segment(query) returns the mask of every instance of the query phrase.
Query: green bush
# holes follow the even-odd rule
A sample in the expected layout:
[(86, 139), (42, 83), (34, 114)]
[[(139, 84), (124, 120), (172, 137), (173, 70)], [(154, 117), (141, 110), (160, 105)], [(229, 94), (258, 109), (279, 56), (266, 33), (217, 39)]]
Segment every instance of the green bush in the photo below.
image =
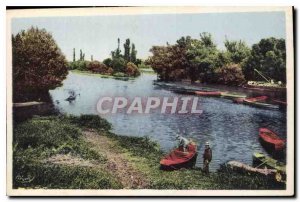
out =
[(83, 115), (79, 116), (70, 116), (66, 117), (64, 116), (61, 118), (66, 119), (69, 121), (73, 124), (75, 124), (80, 127), (89, 128), (100, 130), (110, 130), (111, 128), (111, 124), (105, 119), (104, 119), (97, 115)]
[(71, 70), (77, 70), (84, 71), (88, 71), (88, 66), (90, 62), (89, 61), (77, 60), (79, 61), (71, 62), (69, 63), (69, 67), (67, 67)]

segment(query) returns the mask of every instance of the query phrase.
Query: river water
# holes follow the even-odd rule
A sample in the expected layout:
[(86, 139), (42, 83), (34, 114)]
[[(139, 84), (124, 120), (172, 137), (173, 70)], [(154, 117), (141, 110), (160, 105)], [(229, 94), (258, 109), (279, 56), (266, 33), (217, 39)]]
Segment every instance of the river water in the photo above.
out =
[[(199, 153), (196, 165), (202, 167), (202, 154), (204, 150), (204, 143), (209, 140), (213, 153), (213, 159), (211, 165), (211, 170), (217, 170), (220, 164), (232, 160), (237, 160), (248, 164), (252, 164), (252, 155), (254, 151), (260, 151), (265, 153), (258, 140), (258, 129), (265, 126), (277, 132), (282, 138), (286, 138), (286, 112), (281, 110), (275, 110), (256, 108), (244, 105), (236, 104), (229, 99), (208, 97), (199, 97), (199, 104), (204, 113), (200, 114), (162, 114), (158, 111), (147, 114), (129, 114), (123, 113), (100, 115), (112, 123), (114, 133), (122, 135), (135, 136), (147, 136), (158, 142), (164, 151), (168, 151), (176, 145), (175, 135), (179, 133), (184, 136), (194, 140), (199, 144), (198, 149)], [(86, 75), (70, 72), (68, 76), (64, 81), (62, 86), (54, 90), (50, 91), (55, 107), (61, 112), (74, 115), (87, 114), (99, 114), (96, 109), (97, 103), (100, 98), (106, 96), (124, 96), (128, 98), (153, 96), (164, 97), (174, 97), (179, 95), (165, 89), (153, 85), (153, 81), (156, 80), (156, 75), (143, 73), (141, 76), (133, 80), (125, 81), (91, 75)], [(69, 90), (73, 90), (80, 95), (72, 102), (64, 101), (69, 95)]]

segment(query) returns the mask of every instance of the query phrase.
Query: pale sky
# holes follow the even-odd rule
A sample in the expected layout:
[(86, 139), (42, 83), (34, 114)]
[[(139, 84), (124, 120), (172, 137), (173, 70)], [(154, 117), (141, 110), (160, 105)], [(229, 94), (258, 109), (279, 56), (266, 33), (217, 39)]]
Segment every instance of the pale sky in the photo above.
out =
[(102, 60), (110, 56), (110, 52), (117, 48), (117, 38), (121, 39), (121, 47), (122, 53), (124, 52), (123, 45), (125, 39), (130, 38), (131, 42), (135, 43), (138, 58), (147, 58), (150, 54), (149, 49), (154, 45), (164, 45), (168, 42), (173, 45), (181, 36), (190, 36), (194, 38), (199, 38), (199, 34), (203, 32), (208, 32), (212, 34), (214, 41), (220, 48), (224, 48), (223, 43), (226, 37), (231, 40), (244, 40), (249, 46), (260, 41), (260, 39), (270, 37), (285, 38), (285, 16), (284, 12), (255, 12), (251, 13), (227, 13), (183, 14), (165, 14), (145, 15), (123, 16), (98, 16), (76, 17), (47, 17), (23, 18), (13, 19), (12, 24), (12, 33), (15, 34), (24, 29), (26, 30), (32, 26), (36, 26), (40, 28), (44, 28), (52, 34), (58, 45), (66, 56), (68, 60), (72, 60), (73, 47), (77, 51), (76, 56), (78, 60), (79, 49), (82, 49), (86, 56), (86, 59), (90, 60), (90, 55), (93, 55), (94, 60)]

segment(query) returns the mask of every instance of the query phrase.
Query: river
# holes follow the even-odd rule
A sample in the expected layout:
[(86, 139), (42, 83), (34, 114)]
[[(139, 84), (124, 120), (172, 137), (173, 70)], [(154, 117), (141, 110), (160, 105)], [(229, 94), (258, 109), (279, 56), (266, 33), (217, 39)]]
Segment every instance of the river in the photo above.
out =
[[(202, 154), (204, 150), (204, 143), (209, 140), (213, 153), (213, 159), (211, 165), (211, 170), (217, 170), (220, 164), (232, 160), (237, 160), (248, 164), (252, 164), (252, 153), (255, 151), (265, 152), (258, 140), (258, 129), (265, 126), (277, 132), (282, 138), (286, 138), (286, 112), (281, 110), (262, 109), (234, 103), (230, 99), (207, 97), (199, 97), (199, 103), (203, 112), (202, 114), (162, 114), (158, 112), (147, 114), (129, 114), (124, 113), (101, 115), (113, 124), (113, 133), (122, 135), (135, 136), (148, 136), (153, 140), (157, 141), (165, 152), (173, 148), (176, 144), (175, 136), (179, 133), (186, 137), (194, 139), (199, 145), (198, 149), (199, 153), (196, 165), (202, 167)], [(167, 90), (153, 85), (153, 81), (156, 80), (156, 75), (144, 73), (139, 77), (133, 80), (124, 81), (108, 78), (103, 78), (93, 75), (86, 75), (70, 72), (64, 81), (62, 86), (50, 91), (50, 93), (57, 109), (61, 112), (74, 115), (87, 114), (98, 114), (96, 108), (98, 100), (102, 97), (107, 96), (124, 96), (128, 98), (153, 96), (166, 97), (174, 97), (179, 95)], [(70, 90), (73, 90), (80, 95), (72, 102), (65, 101)]]

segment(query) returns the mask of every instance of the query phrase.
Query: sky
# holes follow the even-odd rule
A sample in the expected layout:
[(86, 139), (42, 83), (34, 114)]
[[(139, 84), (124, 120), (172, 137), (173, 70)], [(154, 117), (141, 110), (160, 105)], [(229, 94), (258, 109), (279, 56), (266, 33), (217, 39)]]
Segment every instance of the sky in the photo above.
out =
[(214, 13), (192, 14), (165, 14), (110, 16), (51, 17), (19, 18), (12, 19), (12, 33), (16, 34), (22, 30), (26, 30), (32, 26), (45, 29), (50, 32), (65, 55), (68, 60), (72, 60), (74, 47), (76, 50), (76, 57), (79, 58), (79, 49), (82, 49), (89, 61), (92, 54), (95, 60), (102, 60), (110, 56), (111, 51), (117, 49), (117, 37), (121, 40), (121, 48), (124, 53), (123, 44), (128, 37), (135, 44), (137, 52), (137, 57), (145, 59), (152, 54), (149, 51), (153, 45), (165, 45), (166, 43), (173, 44), (182, 36), (190, 36), (194, 38), (199, 38), (199, 34), (203, 32), (208, 32), (212, 34), (214, 41), (220, 49), (224, 49), (224, 41), (226, 37), (230, 40), (243, 40), (250, 46), (258, 42), (263, 38), (272, 37), (285, 39), (285, 16), (284, 12), (254, 12), (250, 13)]

